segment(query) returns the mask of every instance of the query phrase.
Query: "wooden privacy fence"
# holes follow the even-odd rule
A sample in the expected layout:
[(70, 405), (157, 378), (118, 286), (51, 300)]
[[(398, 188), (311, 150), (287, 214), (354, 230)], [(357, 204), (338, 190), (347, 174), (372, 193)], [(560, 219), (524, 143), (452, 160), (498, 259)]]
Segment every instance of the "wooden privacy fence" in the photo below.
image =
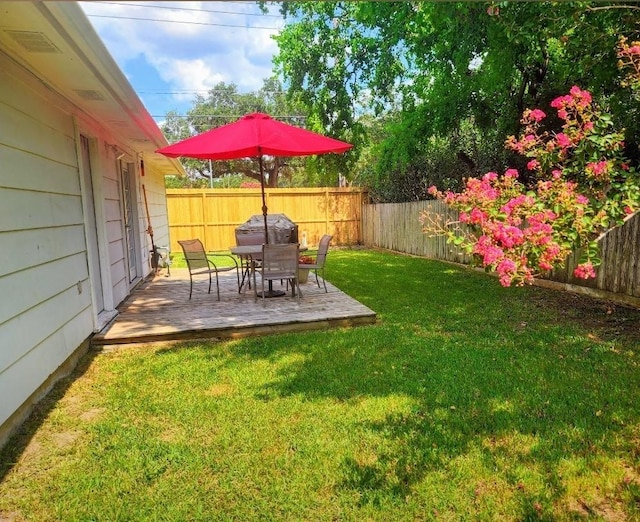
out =
[[(362, 240), (365, 245), (378, 247), (441, 260), (465, 263), (471, 261), (452, 245), (447, 244), (443, 237), (430, 238), (423, 233), (419, 217), (422, 211), (429, 210), (432, 215), (441, 215), (443, 220), (457, 220), (457, 213), (439, 201), (422, 201), (418, 202), (364, 205), (362, 215)], [(636, 214), (622, 226), (608, 232), (600, 241), (602, 263), (597, 270), (597, 278), (590, 280), (584, 280), (573, 277), (573, 271), (579, 258), (579, 252), (569, 258), (564, 269), (555, 270), (547, 279), (570, 286), (574, 291), (578, 286), (581, 292), (610, 299), (614, 294), (617, 300), (636, 306), (640, 305), (640, 215)]]
[(462, 263), (467, 263), (471, 260), (460, 250), (448, 244), (443, 236), (429, 237), (422, 232), (422, 225), (419, 220), (421, 212), (427, 210), (441, 215), (444, 220), (457, 220), (457, 212), (453, 211), (443, 203), (439, 201), (418, 201), (405, 203), (371, 204), (363, 206), (362, 221), (362, 237), (364, 245), (378, 247), (430, 258)]
[[(183, 239), (200, 238), (208, 250), (226, 250), (235, 243), (235, 228), (254, 215), (262, 215), (261, 190), (255, 189), (167, 189), (167, 201), (171, 252), (181, 252), (178, 241)], [(333, 235), (332, 245), (347, 245), (361, 243), (361, 209), (366, 193), (358, 188), (287, 188), (265, 189), (268, 214), (284, 214), (298, 225), (299, 239), (305, 232), (308, 246), (317, 246), (322, 235), (326, 233)]]

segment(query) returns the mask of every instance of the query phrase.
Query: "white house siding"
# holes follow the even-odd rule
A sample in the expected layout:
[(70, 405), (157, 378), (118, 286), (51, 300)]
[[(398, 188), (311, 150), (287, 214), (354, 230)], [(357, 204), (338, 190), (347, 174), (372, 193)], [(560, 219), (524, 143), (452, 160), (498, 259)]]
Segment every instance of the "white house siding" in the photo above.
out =
[[(170, 243), (169, 238), (169, 229), (167, 208), (166, 193), (164, 182), (164, 174), (152, 168), (145, 167), (145, 176), (139, 179), (139, 184), (144, 185), (147, 198), (147, 204), (151, 221), (154, 238), (154, 244), (158, 247), (169, 248)], [(151, 248), (150, 239), (146, 232), (147, 224), (146, 210), (139, 214), (140, 229), (141, 230), (143, 245), (145, 241), (149, 248)], [(143, 264), (150, 266), (150, 260), (146, 258)], [(140, 203), (144, 208), (144, 201)]]
[(0, 58), (0, 425), (13, 414), (82, 343), (93, 330), (93, 322), (84, 237), (82, 200), (76, 155), (73, 119), (55, 107), (48, 98), (38, 95), (22, 81), (10, 73), (16, 68)]
[[(84, 135), (90, 140), (93, 185), (101, 268), (100, 278), (104, 286), (104, 311), (101, 318), (113, 316), (115, 307), (130, 293), (133, 284), (149, 273), (149, 244), (145, 230), (147, 226), (141, 187), (144, 181), (157, 239), (168, 245), (168, 231), (162, 174), (148, 167), (144, 178), (139, 178), (139, 159), (133, 151), (128, 150), (85, 114), (75, 113), (73, 107), (0, 53), (0, 445), (28, 413), (25, 404), (33, 403), (53, 385), (51, 376), (86, 343), (91, 334), (102, 325), (98, 311), (94, 309), (85, 228), (87, 200), (78, 160), (79, 135)], [(134, 176), (139, 270), (137, 280), (130, 281), (127, 269), (122, 214), (122, 189), (116, 156), (121, 151), (127, 154), (121, 161), (130, 162)]]

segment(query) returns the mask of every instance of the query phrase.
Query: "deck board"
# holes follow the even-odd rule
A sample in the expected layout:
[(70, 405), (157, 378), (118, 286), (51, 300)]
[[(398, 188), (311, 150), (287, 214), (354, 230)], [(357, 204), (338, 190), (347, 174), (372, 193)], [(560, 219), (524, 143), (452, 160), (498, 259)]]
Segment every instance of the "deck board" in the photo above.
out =
[(255, 303), (253, 289), (238, 293), (235, 273), (220, 273), (220, 301), (216, 300), (215, 283), (211, 294), (207, 294), (208, 280), (200, 276), (194, 284), (193, 296), (189, 301), (189, 277), (186, 269), (172, 269), (169, 278), (163, 272), (143, 282), (119, 308), (119, 314), (107, 327), (93, 337), (92, 344), (99, 345), (122, 344), (203, 338), (232, 338), (255, 335), (371, 324), (376, 322), (376, 313), (327, 282), (327, 293), (316, 285), (314, 276), (310, 273), (309, 282), (301, 285), (302, 293), (300, 303), (287, 292), (287, 296), (267, 299), (264, 306), (261, 299)]

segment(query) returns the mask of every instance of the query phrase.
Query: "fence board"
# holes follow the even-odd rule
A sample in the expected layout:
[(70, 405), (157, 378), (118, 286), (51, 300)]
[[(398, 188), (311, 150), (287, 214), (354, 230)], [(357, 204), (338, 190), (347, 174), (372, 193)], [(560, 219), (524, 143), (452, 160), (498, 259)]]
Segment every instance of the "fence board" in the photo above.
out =
[[(201, 238), (208, 250), (225, 250), (235, 243), (235, 228), (254, 215), (262, 214), (262, 198), (260, 189), (167, 189), (167, 205), (172, 251), (181, 251), (177, 241), (184, 239)], [(283, 213), (297, 224), (300, 238), (305, 231), (308, 245), (316, 246), (322, 236), (327, 233), (333, 235), (332, 245), (350, 245), (361, 243), (361, 208), (366, 195), (360, 188), (323, 188), (265, 189), (265, 196), (269, 214)]]

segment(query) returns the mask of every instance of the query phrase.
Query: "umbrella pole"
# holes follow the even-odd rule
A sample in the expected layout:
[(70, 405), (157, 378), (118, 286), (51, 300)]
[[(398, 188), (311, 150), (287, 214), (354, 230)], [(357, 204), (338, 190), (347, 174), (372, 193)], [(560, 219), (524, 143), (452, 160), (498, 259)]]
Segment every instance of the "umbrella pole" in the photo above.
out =
[(265, 244), (269, 244), (268, 233), (268, 224), (267, 215), (268, 209), (267, 209), (265, 192), (264, 175), (262, 155), (259, 148), (259, 158), (260, 179), (261, 185), (262, 205), (262, 209), (264, 222)]
[[(259, 155), (260, 179), (261, 183), (262, 201), (262, 208), (264, 221), (265, 237), (265, 244), (269, 244), (268, 235), (268, 227), (266, 198), (265, 193), (263, 164), (261, 151), (259, 147), (258, 151)], [(273, 289), (273, 280), (268, 280), (268, 289), (264, 293), (264, 298), (279, 297), (285, 295), (284, 291)], [(262, 292), (258, 292), (258, 296), (262, 296)]]

